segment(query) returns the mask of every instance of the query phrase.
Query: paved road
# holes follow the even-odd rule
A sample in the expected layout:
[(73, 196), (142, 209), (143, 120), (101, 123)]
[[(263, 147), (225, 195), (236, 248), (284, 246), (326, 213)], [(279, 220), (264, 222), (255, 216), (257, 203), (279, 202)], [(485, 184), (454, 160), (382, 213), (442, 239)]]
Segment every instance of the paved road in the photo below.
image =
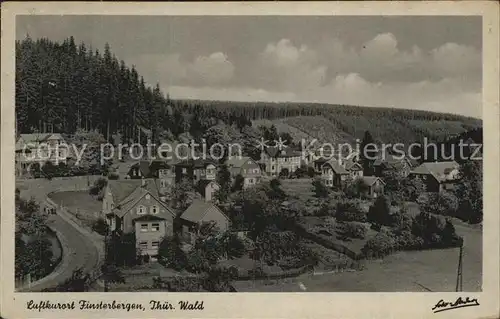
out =
[[(99, 260), (99, 253), (95, 245), (89, 237), (81, 233), (79, 229), (63, 215), (65, 213), (58, 212), (58, 215), (49, 215), (49, 222), (54, 229), (62, 236), (63, 253), (63, 257), (61, 262), (51, 274), (37, 282), (29, 288), (23, 288), (22, 291), (40, 291), (47, 288), (52, 288), (63, 282), (72, 276), (73, 271), (77, 269), (82, 268), (84, 272), (93, 270), (97, 267)], [(46, 197), (43, 193), (37, 192), (28, 192), (20, 195), (27, 198), (32, 197), (39, 203), (45, 202)]]
[(91, 271), (97, 266), (98, 260), (98, 253), (96, 248), (92, 242), (85, 236), (78, 231), (72, 224), (67, 222), (61, 217), (57, 215), (52, 215), (50, 218), (51, 225), (63, 236), (66, 247), (63, 248), (63, 259), (62, 263), (54, 272), (38, 284), (25, 291), (40, 291), (46, 288), (51, 288), (56, 286), (71, 277), (74, 270), (81, 268), (85, 271)]

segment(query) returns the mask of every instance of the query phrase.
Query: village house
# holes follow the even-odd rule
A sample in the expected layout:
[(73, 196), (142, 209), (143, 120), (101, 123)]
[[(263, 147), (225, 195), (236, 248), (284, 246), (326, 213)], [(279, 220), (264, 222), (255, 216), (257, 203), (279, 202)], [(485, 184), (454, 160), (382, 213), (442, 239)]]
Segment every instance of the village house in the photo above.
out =
[(150, 178), (157, 179), (162, 192), (164, 192), (171, 188), (174, 185), (175, 181), (174, 167), (168, 164), (165, 161), (155, 160), (153, 161), (141, 161), (132, 165), (129, 170), (125, 178), (128, 179), (137, 179)]
[(321, 177), (325, 185), (329, 187), (340, 186), (348, 179), (349, 173), (342, 165), (340, 165), (337, 159), (332, 159), (323, 164), (321, 171)]
[(60, 133), (33, 133), (31, 134), (21, 134), (17, 140), (15, 146), (15, 160), (16, 166), (15, 170), (16, 176), (27, 176), (30, 172), (30, 167), (35, 163), (42, 167), (45, 163), (50, 162), (54, 165), (58, 165), (60, 163), (66, 163), (69, 156), (69, 150), (66, 146), (66, 142)]
[(230, 225), (230, 220), (217, 206), (212, 203), (203, 200), (195, 199), (191, 205), (184, 211), (180, 217), (182, 228), (182, 234), (184, 238), (188, 240), (188, 242), (193, 243), (196, 239), (202, 226), (207, 225), (216, 229), (221, 232), (228, 230)]
[(173, 234), (173, 224), (176, 215), (166, 204), (161, 198), (161, 194), (157, 182), (153, 179), (144, 179), (140, 180), (109, 180), (104, 192), (102, 208), (102, 213), (110, 228), (110, 231), (119, 231), (123, 233), (135, 233), (136, 242), (136, 246), (141, 255), (147, 255), (153, 257), (157, 256), (160, 242), (165, 236)]
[(454, 161), (447, 161), (445, 162), (428, 162), (424, 163), (412, 170), (409, 176), (411, 178), (418, 178), (422, 180), (426, 186), (426, 192), (440, 192), (444, 190), (453, 190), (460, 179), (459, 164)]
[(365, 195), (371, 198), (376, 198), (379, 196), (384, 194), (385, 182), (380, 178), (376, 176), (363, 176), (358, 178), (362, 181), (366, 188), (365, 193)]
[(231, 157), (225, 162), (231, 175), (233, 182), (237, 175), (241, 175), (244, 179), (243, 186), (244, 189), (253, 186), (257, 184), (261, 181), (262, 176), (261, 169), (258, 163), (257, 163), (249, 157)]
[(363, 177), (364, 173), (362, 165), (354, 160), (353, 158), (346, 160), (342, 163), (345, 165), (343, 165), (347, 172), (348, 172), (351, 179), (355, 179), (361, 177)]
[(175, 181), (180, 182), (183, 178), (187, 178), (193, 182), (193, 185), (195, 185), (201, 180), (215, 180), (217, 173), (217, 165), (214, 161), (199, 159), (192, 159), (183, 161), (175, 165)]
[(265, 165), (265, 170), (266, 174), (273, 177), (277, 176), (284, 171), (290, 174), (296, 171), (301, 165), (302, 152), (294, 150), (290, 148), (285, 148), (280, 150), (278, 147), (267, 147), (261, 154), (260, 162)]
[(397, 172), (406, 178), (408, 176), (412, 168), (412, 162), (405, 156), (398, 155), (394, 155), (386, 153), (385, 155), (379, 155), (372, 164), (372, 171), (373, 175), (379, 177), (383, 177), (383, 174), (388, 171), (393, 172)]
[(196, 184), (195, 190), (202, 196), (205, 201), (209, 202), (214, 200), (215, 198), (215, 193), (220, 189), (220, 185), (214, 180), (207, 180), (203, 179), (203, 180), (198, 181), (197, 186)]

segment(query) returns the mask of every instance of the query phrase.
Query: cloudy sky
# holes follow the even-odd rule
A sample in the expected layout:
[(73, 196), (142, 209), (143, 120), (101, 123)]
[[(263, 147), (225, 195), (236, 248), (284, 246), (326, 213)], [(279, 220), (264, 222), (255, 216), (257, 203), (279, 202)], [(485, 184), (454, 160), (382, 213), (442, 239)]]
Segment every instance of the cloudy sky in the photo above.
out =
[(105, 43), (109, 43), (113, 52), (130, 66), (134, 65), (147, 82), (153, 85), (157, 83), (174, 98), (210, 99), (248, 101), (303, 101), (372, 106), (383, 106), (437, 111), (481, 117), (482, 38), (480, 17), (310, 17), (200, 16), (196, 17), (128, 16), (26, 16), (17, 18), (17, 38), (22, 39), (28, 34), (33, 38), (45, 37), (55, 40), (62, 40), (72, 35), (77, 42), (83, 42), (102, 51)]

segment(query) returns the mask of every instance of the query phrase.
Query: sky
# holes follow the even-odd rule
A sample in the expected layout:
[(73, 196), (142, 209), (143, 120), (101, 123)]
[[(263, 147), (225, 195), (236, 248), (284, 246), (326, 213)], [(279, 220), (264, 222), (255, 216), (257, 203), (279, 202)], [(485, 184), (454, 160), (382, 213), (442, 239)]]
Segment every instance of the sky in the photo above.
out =
[(109, 42), (112, 52), (129, 66), (134, 65), (149, 85), (158, 85), (173, 98), (245, 101), (278, 101), (311, 102), (404, 108), (460, 114), (481, 118), (482, 100), (482, 34), (481, 17), (468, 17), (338, 16), (83, 16), (17, 16), (16, 37), (20, 40), (28, 35), (34, 39), (42, 37), (60, 41), (72, 35), (77, 43), (82, 42), (102, 52), (105, 44)]

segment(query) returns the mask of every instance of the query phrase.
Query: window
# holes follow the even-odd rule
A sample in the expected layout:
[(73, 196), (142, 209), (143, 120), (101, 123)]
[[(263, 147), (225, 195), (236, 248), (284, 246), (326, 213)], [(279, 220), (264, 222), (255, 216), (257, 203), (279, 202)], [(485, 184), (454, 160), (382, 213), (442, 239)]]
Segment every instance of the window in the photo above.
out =
[(141, 232), (148, 232), (149, 229), (148, 224), (142, 224), (140, 225), (141, 229)]
[(137, 214), (141, 215), (146, 213), (146, 209), (145, 206), (141, 205), (137, 207)]
[(248, 180), (249, 184), (253, 184), (254, 183), (254, 179), (252, 178), (251, 178)]
[(158, 214), (159, 211), (158, 206), (154, 205), (153, 205), (150, 210), (151, 212), (151, 214)]
[(151, 198), (150, 195), (151, 194), (146, 194), (145, 198), (148, 200)]
[(271, 167), (271, 170), (275, 170), (275, 166), (273, 164)]
[(167, 187), (168, 187), (168, 182), (165, 180), (160, 180), (160, 187), (164, 188)]
[(111, 210), (114, 209), (114, 204), (111, 204)]
[(154, 248), (158, 248), (159, 246), (159, 241), (152, 241), (151, 245), (153, 249)]
[(186, 168), (182, 168), (182, 173), (185, 174), (187, 173), (187, 169)]
[(151, 231), (152, 231), (156, 232), (160, 230), (160, 224), (158, 223), (153, 223), (152, 226)]
[(142, 241), (140, 242), (139, 243), (139, 248), (144, 250), (148, 248), (148, 242), (146, 241)]

